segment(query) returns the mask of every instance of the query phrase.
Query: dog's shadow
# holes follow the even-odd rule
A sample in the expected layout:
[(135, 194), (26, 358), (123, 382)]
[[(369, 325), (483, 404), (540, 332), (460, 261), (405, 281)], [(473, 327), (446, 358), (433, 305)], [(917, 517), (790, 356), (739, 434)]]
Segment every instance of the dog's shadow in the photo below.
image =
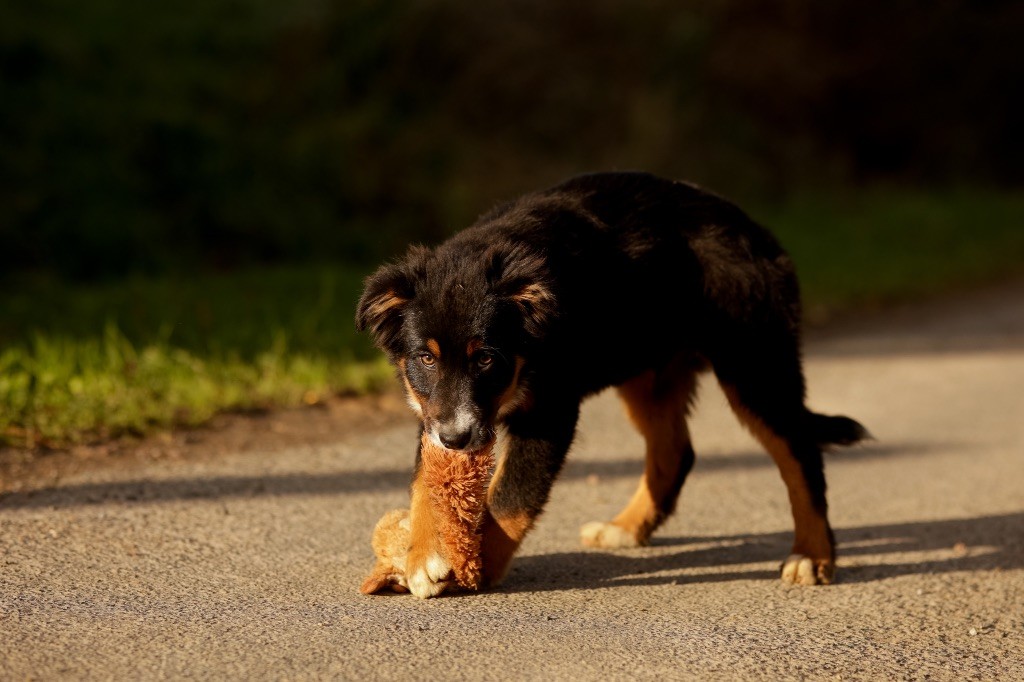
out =
[[(777, 578), (778, 565), (788, 552), (792, 534), (780, 533), (715, 537), (680, 537), (655, 539), (650, 547), (627, 550), (589, 550), (518, 557), (500, 592), (528, 592), (674, 584), (678, 585)], [(1008, 570), (1024, 568), (1024, 511), (1005, 515), (837, 529), (838, 555), (837, 583), (863, 583), (901, 576), (977, 570)]]

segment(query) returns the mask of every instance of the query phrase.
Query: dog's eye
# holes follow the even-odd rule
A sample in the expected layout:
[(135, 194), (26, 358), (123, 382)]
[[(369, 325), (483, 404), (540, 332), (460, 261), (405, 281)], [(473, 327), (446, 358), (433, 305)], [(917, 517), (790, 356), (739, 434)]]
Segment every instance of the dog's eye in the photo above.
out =
[(477, 363), (479, 367), (484, 368), (488, 368), (493, 364), (494, 358), (492, 354), (484, 352), (479, 354), (477, 359)]
[(433, 355), (427, 353), (419, 355), (419, 360), (425, 367), (432, 368), (436, 365), (436, 360)]

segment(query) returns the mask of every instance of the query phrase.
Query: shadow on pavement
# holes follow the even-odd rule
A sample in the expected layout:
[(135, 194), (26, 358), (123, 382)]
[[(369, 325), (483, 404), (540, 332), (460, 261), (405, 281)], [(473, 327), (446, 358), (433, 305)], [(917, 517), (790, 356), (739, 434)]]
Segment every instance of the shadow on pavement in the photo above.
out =
[[(739, 580), (777, 579), (777, 570), (758, 569), (693, 573), (692, 569), (714, 569), (732, 566), (781, 561), (788, 553), (792, 537), (791, 532), (721, 537), (667, 538), (655, 539), (652, 547), (614, 552), (593, 550), (519, 557), (501, 592), (530, 592), (627, 586), (706, 583)], [(1008, 570), (1024, 568), (1024, 511), (1001, 515), (837, 529), (839, 559), (837, 584), (870, 582), (899, 576), (982, 570)], [(905, 553), (925, 553), (929, 555), (913, 561), (898, 556)], [(680, 551), (669, 554), (657, 551), (666, 547), (680, 547)]]
[[(114, 482), (75, 484), (0, 494), (0, 510), (22, 508), (61, 508), (104, 503), (146, 503), (198, 499), (248, 498), (264, 496), (351, 494), (401, 489), (409, 486), (412, 478), (411, 463), (409, 469), (362, 470), (321, 474), (270, 474), (263, 476), (222, 476), (152, 480), (140, 479)], [(642, 455), (638, 452), (635, 458), (608, 460), (570, 461), (559, 480), (566, 481), (585, 479), (591, 476), (600, 478), (639, 477), (643, 469)], [(774, 466), (768, 455), (759, 451), (726, 456), (698, 457), (695, 473)], [(850, 461), (868, 460), (881, 457), (919, 455), (933, 450), (926, 444), (881, 445), (872, 443), (833, 456)]]

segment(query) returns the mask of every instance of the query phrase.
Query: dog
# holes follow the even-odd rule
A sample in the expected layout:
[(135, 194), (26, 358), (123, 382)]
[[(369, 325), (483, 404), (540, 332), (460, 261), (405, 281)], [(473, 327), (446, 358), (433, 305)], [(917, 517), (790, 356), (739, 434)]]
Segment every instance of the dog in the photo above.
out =
[[(386, 264), (368, 278), (357, 308), (356, 327), (368, 331), (396, 368), (425, 437), (445, 448), (474, 453), (492, 446), (502, 426), (501, 452), (488, 490), (481, 551), (485, 584), (495, 584), (504, 577), (513, 555), (543, 509), (572, 442), (582, 400), (606, 388), (616, 386), (631, 419), (646, 441), (646, 465), (634, 497), (613, 520), (588, 523), (581, 528), (582, 544), (599, 549), (641, 546), (671, 513), (694, 459), (687, 423), (700, 372), (712, 370), (736, 415), (773, 458), (788, 489), (795, 529), (794, 544), (780, 571), (784, 582), (803, 585), (829, 584), (834, 578), (835, 542), (828, 518), (822, 451), (828, 446), (853, 444), (868, 436), (863, 426), (850, 417), (817, 415), (806, 407), (800, 344), (800, 296), (792, 261), (773, 236), (732, 203), (690, 184), (638, 172), (585, 174), (500, 206), (434, 249), (414, 246), (397, 262)], [(412, 489), (412, 527), (406, 574), (410, 591), (424, 598), (440, 593), (450, 568), (424, 513), (416, 515), (425, 498), (418, 454)]]

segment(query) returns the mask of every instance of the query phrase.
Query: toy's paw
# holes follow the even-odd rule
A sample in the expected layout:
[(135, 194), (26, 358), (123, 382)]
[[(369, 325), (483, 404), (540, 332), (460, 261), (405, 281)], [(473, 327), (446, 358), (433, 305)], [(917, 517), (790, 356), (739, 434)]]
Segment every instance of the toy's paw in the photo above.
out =
[(590, 522), (582, 526), (580, 531), (582, 544), (588, 547), (609, 549), (626, 548), (632, 548), (643, 544), (634, 533), (621, 526), (608, 522)]
[(834, 577), (834, 563), (829, 559), (820, 559), (816, 560), (802, 554), (794, 553), (787, 557), (783, 563), (781, 570), (781, 578), (785, 583), (805, 586), (822, 585), (830, 584)]
[(452, 565), (441, 553), (431, 550), (421, 553), (417, 553), (411, 550), (407, 562), (406, 580), (409, 591), (416, 597), (425, 599), (440, 595), (443, 591), (453, 584)]

